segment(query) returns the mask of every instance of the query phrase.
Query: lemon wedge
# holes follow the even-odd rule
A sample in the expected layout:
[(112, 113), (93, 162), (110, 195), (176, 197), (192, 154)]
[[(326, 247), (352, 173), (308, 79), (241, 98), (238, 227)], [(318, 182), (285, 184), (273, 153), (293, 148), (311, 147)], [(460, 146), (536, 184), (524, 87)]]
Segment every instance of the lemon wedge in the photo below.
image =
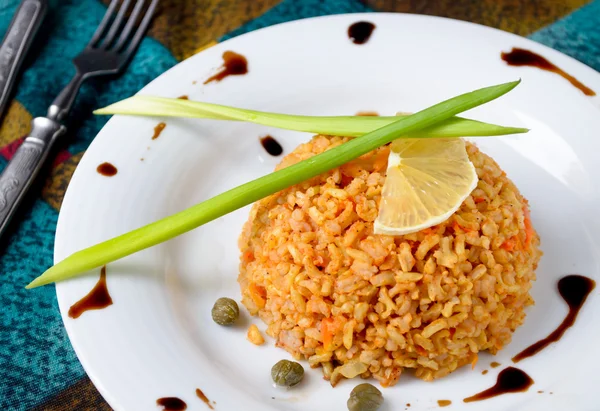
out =
[(478, 178), (475, 168), (468, 157), (464, 140), (459, 138), (451, 139), (401, 139), (393, 141), (388, 159), (387, 175), (382, 191), (382, 197), (378, 215), (373, 228), (376, 234), (403, 235), (419, 231), (441, 223), (450, 217), (477, 186)]

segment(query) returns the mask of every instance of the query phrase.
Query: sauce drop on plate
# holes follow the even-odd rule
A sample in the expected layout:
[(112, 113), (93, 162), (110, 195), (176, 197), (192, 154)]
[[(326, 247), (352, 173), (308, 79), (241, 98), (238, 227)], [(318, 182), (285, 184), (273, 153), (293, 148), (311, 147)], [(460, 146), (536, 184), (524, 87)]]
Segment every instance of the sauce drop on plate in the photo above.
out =
[(534, 382), (526, 373), (519, 369), (512, 367), (508, 367), (500, 372), (497, 378), (497, 382), (494, 386), (475, 395), (464, 399), (463, 401), (467, 403), (477, 401), (488, 399), (497, 396), (508, 393), (526, 392)]
[(490, 363), (490, 365), (492, 368), (496, 368), (500, 366), (501, 366), (501, 364), (497, 362), (493, 361), (495, 362)]
[[(196, 394), (212, 411), (214, 408), (210, 403), (210, 401), (203, 392), (203, 391), (198, 388), (196, 390)], [(212, 402), (216, 404), (214, 401)]]
[(118, 170), (115, 166), (108, 162), (104, 162), (97, 167), (97, 172), (102, 175), (107, 177), (111, 177), (117, 174)]
[(187, 95), (182, 95), (178, 97), (177, 98), (177, 99), (188, 100), (189, 100), (189, 96)]
[(157, 405), (162, 406), (164, 411), (183, 411), (187, 409), (187, 405), (184, 401), (179, 398), (175, 397), (163, 397), (165, 398), (160, 398), (156, 401)]
[(103, 266), (101, 270), (100, 278), (92, 290), (85, 296), (71, 306), (68, 312), (69, 317), (75, 319), (81, 316), (85, 312), (91, 310), (103, 309), (113, 304), (112, 299), (108, 291), (106, 280), (106, 266)]
[(376, 27), (374, 23), (364, 21), (360, 21), (353, 24), (348, 28), (348, 37), (356, 44), (365, 44), (369, 39), (372, 33)]
[(558, 74), (570, 82), (574, 86), (583, 92), (586, 96), (596, 96), (595, 92), (580, 82), (574, 77), (570, 75), (540, 55), (528, 50), (520, 48), (514, 48), (509, 52), (501, 52), (501, 58), (508, 64), (514, 66), (528, 66), (535, 67)]
[(595, 287), (595, 281), (584, 276), (578, 275), (568, 275), (559, 280), (558, 285), (558, 289), (561, 296), (565, 301), (569, 308), (568, 314), (558, 328), (545, 338), (531, 345), (512, 358), (515, 363), (532, 356), (541, 351), (552, 343), (557, 341), (562, 337), (566, 330), (574, 324), (578, 314), (586, 300), (588, 296)]
[(278, 156), (282, 154), (283, 153), (283, 149), (281, 145), (271, 136), (268, 135), (259, 139), (263, 147), (270, 155), (274, 156)]
[(248, 64), (247, 60), (243, 55), (236, 53), (232, 51), (225, 51), (222, 56), (223, 60), (223, 64), (219, 72), (207, 79), (203, 84), (207, 84), (213, 81), (218, 82), (231, 75), (243, 75), (248, 73)]
[(157, 139), (165, 128), (167, 123), (161, 122), (154, 127), (154, 135), (153, 133), (152, 140), (153, 140)]
[(379, 114), (377, 112), (373, 111), (360, 111), (355, 114), (357, 116), (379, 116)]
[(450, 405), (453, 403), (449, 400), (438, 400), (438, 405), (441, 407), (445, 407)]

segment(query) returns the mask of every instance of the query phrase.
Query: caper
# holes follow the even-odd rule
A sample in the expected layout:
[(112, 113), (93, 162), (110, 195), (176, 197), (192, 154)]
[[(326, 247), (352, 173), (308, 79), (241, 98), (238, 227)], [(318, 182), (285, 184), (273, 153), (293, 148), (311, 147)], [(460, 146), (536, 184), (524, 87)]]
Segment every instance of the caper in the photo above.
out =
[(374, 386), (368, 383), (358, 384), (351, 392), (347, 403), (348, 411), (375, 411), (380, 407), (384, 400), (381, 392)]
[(218, 324), (223, 325), (231, 325), (238, 319), (239, 315), (239, 309), (237, 303), (232, 299), (226, 297), (222, 297), (217, 300), (214, 305), (211, 312), (213, 320)]
[(304, 371), (302, 365), (296, 362), (285, 360), (281, 360), (274, 365), (271, 370), (271, 374), (273, 381), (279, 386), (292, 387), (296, 385), (303, 379)]

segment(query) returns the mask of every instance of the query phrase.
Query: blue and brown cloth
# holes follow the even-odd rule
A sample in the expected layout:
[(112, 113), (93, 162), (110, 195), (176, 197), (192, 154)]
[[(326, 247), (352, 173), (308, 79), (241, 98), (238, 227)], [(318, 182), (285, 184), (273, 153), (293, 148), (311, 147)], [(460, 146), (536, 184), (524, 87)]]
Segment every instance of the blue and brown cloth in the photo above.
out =
[[(62, 199), (70, 179), (83, 153), (108, 119), (92, 116), (92, 110), (132, 95), (153, 79), (180, 61), (220, 41), (260, 28), (292, 20), (330, 14), (385, 11), (434, 15), (475, 22), (525, 36), (563, 52), (600, 71), (600, 0), (266, 0), (160, 0), (158, 12), (146, 37), (125, 74), (113, 81), (90, 83), (81, 90), (69, 126), (69, 133), (49, 165), (42, 179), (15, 220), (11, 233), (0, 245), (0, 410), (111, 410), (84, 372), (70, 344), (59, 314), (54, 286), (25, 291), (24, 286), (52, 264), (55, 229)], [(49, 14), (25, 65), (15, 96), (0, 127), (0, 170), (4, 167), (28, 132), (32, 117), (44, 115), (49, 104), (74, 72), (70, 61), (86, 44), (104, 14), (108, 0), (51, 0)], [(0, 33), (4, 33), (20, 0), (0, 0)]]

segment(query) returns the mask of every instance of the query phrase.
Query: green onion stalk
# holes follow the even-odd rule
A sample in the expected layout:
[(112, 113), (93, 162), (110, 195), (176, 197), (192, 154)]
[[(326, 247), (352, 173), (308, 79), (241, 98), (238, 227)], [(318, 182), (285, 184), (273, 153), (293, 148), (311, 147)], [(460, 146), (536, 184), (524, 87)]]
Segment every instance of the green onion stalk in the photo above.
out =
[[(460, 113), (489, 102), (507, 93), (519, 84), (520, 80), (475, 90), (447, 100), (408, 116), (397, 117), (373, 130), (363, 129), (363, 135), (322, 153), (234, 188), (177, 213), (75, 253), (56, 264), (30, 283), (26, 288), (32, 288), (67, 279), (166, 241), (270, 195), (335, 168), (390, 142), (398, 138), (423, 137), (423, 130), (439, 125)], [(245, 114), (249, 118), (236, 118), (237, 120), (248, 121), (259, 119), (257, 114)], [(194, 103), (182, 100), (180, 104), (182, 108)], [(315, 127), (307, 127), (306, 131), (319, 132)], [(343, 126), (342, 122), (336, 125), (341, 132)], [(324, 121), (321, 126), (328, 127)], [(231, 111), (228, 115), (235, 116)]]

